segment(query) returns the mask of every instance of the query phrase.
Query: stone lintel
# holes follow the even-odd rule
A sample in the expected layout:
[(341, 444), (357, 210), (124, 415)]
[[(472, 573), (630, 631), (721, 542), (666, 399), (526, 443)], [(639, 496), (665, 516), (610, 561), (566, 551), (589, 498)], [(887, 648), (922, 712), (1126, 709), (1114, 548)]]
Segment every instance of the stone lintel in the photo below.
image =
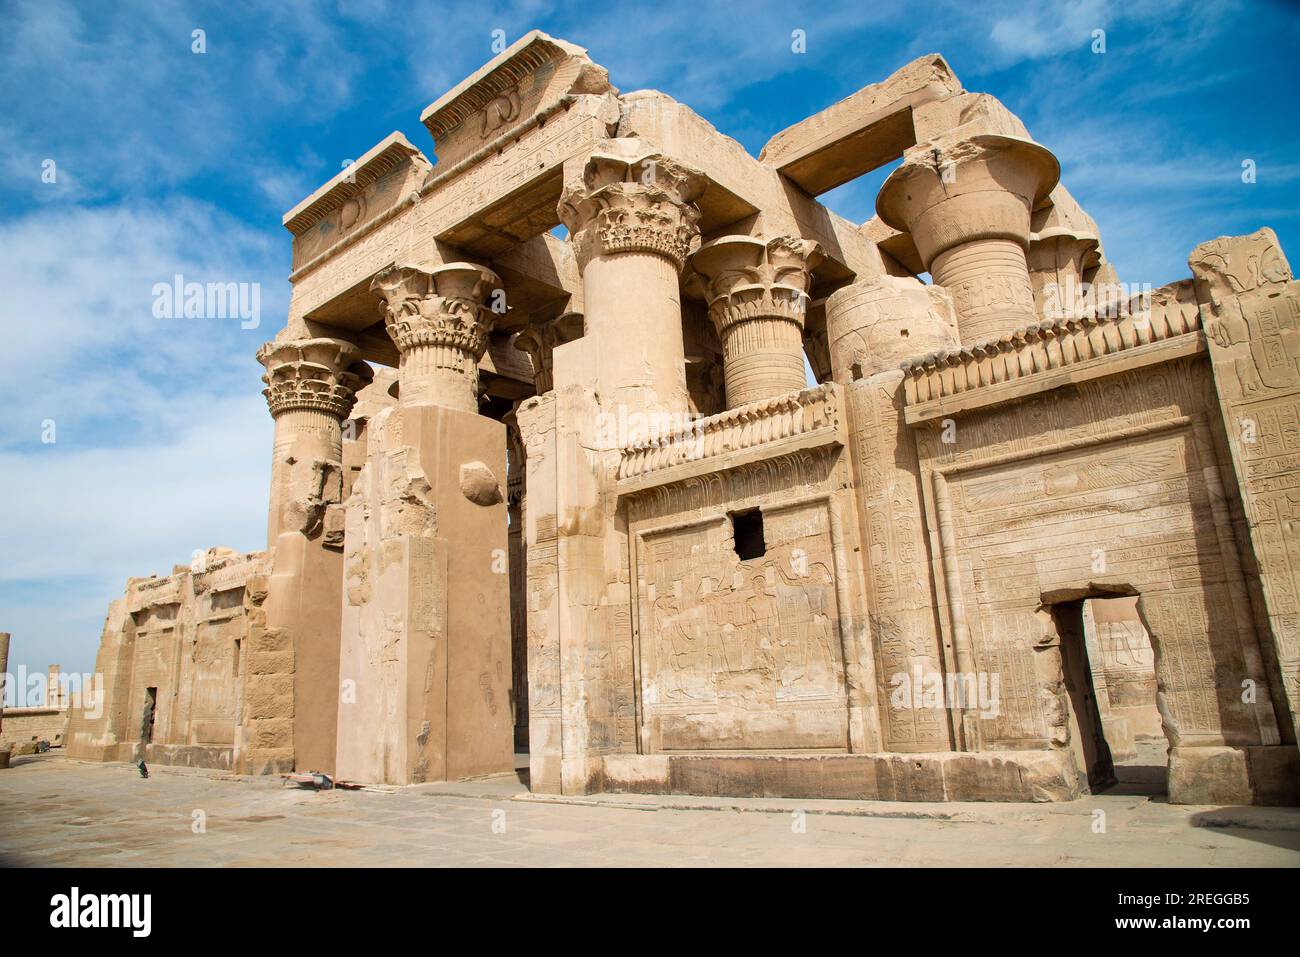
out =
[(848, 97), (776, 134), (763, 148), (758, 159), (781, 173), (815, 197), (897, 158), (916, 142), (911, 109), (962, 92), (962, 86), (943, 57), (935, 53), (916, 59), (882, 81), (862, 88)]

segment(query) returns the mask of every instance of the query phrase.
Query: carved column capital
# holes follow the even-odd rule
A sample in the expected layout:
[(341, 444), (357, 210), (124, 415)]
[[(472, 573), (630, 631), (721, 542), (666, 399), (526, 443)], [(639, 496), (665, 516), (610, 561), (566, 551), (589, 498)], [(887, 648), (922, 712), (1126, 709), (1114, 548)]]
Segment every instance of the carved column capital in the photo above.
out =
[(478, 363), (487, 347), (502, 284), (494, 272), (477, 264), (457, 262), (426, 270), (411, 266), (393, 266), (375, 275), (370, 288), (382, 296), (381, 312), (388, 332), (401, 355), (400, 394), (403, 405), (435, 404), (477, 413)]
[(877, 211), (882, 221), (893, 228), (910, 233), (927, 267), (937, 255), (958, 245), (979, 239), (1006, 238), (1026, 247), (1030, 231), (1030, 211), (1044, 201), (1059, 180), (1059, 165), (1051, 151), (1027, 139), (993, 134), (982, 134), (960, 139), (939, 139), (914, 148), (885, 181), (877, 198)]
[(781, 237), (767, 241), (747, 236), (725, 236), (707, 243), (691, 256), (692, 267), (701, 278), (711, 319), (720, 335), (736, 323), (758, 319), (783, 320), (795, 323), (802, 329), (807, 310), (812, 271), (824, 258), (819, 245), (809, 240)]
[(413, 266), (395, 266), (376, 274), (370, 288), (382, 296), (381, 313), (390, 336), (401, 354), (422, 346), (451, 347), (467, 353), (477, 362), (486, 350), (487, 342), (495, 317), (488, 299), (502, 285), (495, 273), (485, 267), (469, 263), (450, 263), (427, 271)]
[(910, 233), (922, 260), (936, 282), (950, 290), (957, 310), (961, 340), (965, 344), (988, 340), (1038, 321), (1026, 258), (1033, 209), (1044, 203), (1059, 179), (1059, 164), (1049, 150), (1027, 139), (993, 134), (981, 134), (963, 138), (942, 138), (914, 147), (883, 185), (877, 199), (877, 214), (886, 225)]
[(817, 242), (783, 236), (767, 240), (742, 235), (721, 237), (704, 245), (691, 257), (692, 267), (700, 279), (708, 303), (709, 313), (723, 346), (727, 404), (731, 408), (805, 388), (802, 341), (813, 271), (824, 257)]
[(1095, 233), (1058, 226), (1046, 228), (1030, 235), (1027, 258), (1031, 284), (1039, 314), (1049, 320), (1057, 320), (1081, 312), (1084, 295), (1084, 276), (1095, 271), (1100, 264), (1099, 239)]
[(346, 341), (324, 338), (313, 338), (280, 343), (267, 342), (258, 350), (257, 359), (267, 370), (261, 380), (268, 386), (263, 392), (273, 419), (292, 410), (307, 410), (325, 413), (341, 421), (347, 418), (355, 402), (356, 392), (372, 378), (373, 374), (369, 367), (357, 361), (357, 348)]
[(583, 315), (569, 310), (566, 305), (546, 309), (530, 316), (528, 325), (513, 340), (514, 347), (527, 354), (531, 361), (534, 372), (534, 383), (537, 394), (543, 394), (554, 389), (553, 366), (553, 351), (555, 347), (582, 337), (583, 331)]
[(698, 232), (699, 208), (695, 203), (708, 183), (701, 172), (651, 150), (638, 139), (625, 138), (607, 141), (588, 161), (583, 172), (583, 182), (566, 187), (557, 210), (570, 235), (581, 268), (597, 256), (627, 252), (646, 252), (666, 257), (680, 272)]

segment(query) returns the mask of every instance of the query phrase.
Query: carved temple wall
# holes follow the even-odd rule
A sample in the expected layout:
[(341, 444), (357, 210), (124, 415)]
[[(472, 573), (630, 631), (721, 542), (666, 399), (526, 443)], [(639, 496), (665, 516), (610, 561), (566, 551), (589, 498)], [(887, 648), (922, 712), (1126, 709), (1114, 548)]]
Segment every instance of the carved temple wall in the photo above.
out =
[[(222, 558), (206, 571), (133, 582), (110, 610), (97, 665), (107, 678), (103, 714), (73, 713), (67, 741), (74, 756), (200, 764), (254, 773), (319, 769), (353, 781), (405, 784), (511, 771), (511, 741), (527, 745), (531, 791), (576, 794), (607, 790), (899, 800), (1068, 800), (1087, 779), (1080, 716), (1070, 696), (1069, 642), (1086, 640), (1103, 714), (1118, 742), (1158, 733), (1170, 742), (1170, 800), (1273, 803), (1300, 799), (1295, 719), (1300, 710), (1300, 292), (1270, 230), (1198, 246), (1190, 279), (1156, 290), (1146, 311), (1105, 314), (1096, 292), (1048, 316), (1058, 285), (1114, 278), (1093, 223), (1058, 181), (1058, 161), (996, 100), (963, 91), (942, 57), (927, 56), (777, 136), (757, 159), (684, 106), (650, 90), (622, 96), (582, 49), (533, 31), (429, 107), (422, 117), (439, 150), (435, 162), (395, 132), (284, 216), (294, 244), (288, 326), (259, 352), (274, 431), (267, 553)], [(814, 197), (899, 157), (871, 222), (848, 224)], [(1076, 635), (1056, 616), (1062, 607), (1124, 597), (1137, 629), (1118, 637), (1084, 612)], [(955, 681), (974, 696), (926, 700)], [(803, 387), (805, 355), (820, 383)], [(939, 162), (961, 168), (953, 190)]]

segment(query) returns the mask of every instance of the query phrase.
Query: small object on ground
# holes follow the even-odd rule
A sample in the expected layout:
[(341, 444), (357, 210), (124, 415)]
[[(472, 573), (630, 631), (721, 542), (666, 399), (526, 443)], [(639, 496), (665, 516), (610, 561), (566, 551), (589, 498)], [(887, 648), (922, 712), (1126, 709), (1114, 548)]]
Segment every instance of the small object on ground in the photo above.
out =
[(328, 790), (333, 789), (334, 783), (331, 777), (323, 772), (312, 771), (307, 773), (297, 772), (282, 775), (285, 781), (291, 782), (303, 787), (311, 787), (317, 790)]
[(37, 753), (47, 753), (50, 749), (50, 743), (46, 740), (42, 740), (37, 743)]
[(149, 776), (149, 772), (146, 764), (144, 760), (141, 760), (137, 766), (141, 777), (147, 779)]

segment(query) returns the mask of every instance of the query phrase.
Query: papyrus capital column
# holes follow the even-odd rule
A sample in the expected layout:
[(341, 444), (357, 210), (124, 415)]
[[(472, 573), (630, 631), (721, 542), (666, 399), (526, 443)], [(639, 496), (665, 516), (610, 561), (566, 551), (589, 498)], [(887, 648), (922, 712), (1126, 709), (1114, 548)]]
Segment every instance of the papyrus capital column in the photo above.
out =
[(692, 266), (702, 279), (711, 317), (723, 346), (725, 384), (728, 408), (733, 408), (806, 388), (803, 355), (803, 329), (808, 306), (812, 271), (824, 256), (816, 242), (784, 236), (767, 241), (743, 235), (722, 237), (705, 244), (691, 258)]
[(953, 297), (963, 346), (992, 339), (1038, 321), (1026, 258), (1032, 209), (1043, 201), (1059, 180), (1059, 165), (1050, 151), (1032, 141), (1008, 136), (983, 134), (956, 140), (936, 140), (913, 149), (885, 182), (877, 199), (877, 213), (888, 226), (909, 232), (934, 282), (947, 288)]
[(376, 275), (370, 287), (385, 298), (381, 308), (387, 330), (400, 353), (399, 394), (403, 407), (435, 405), (478, 414), (478, 363), (485, 351), (494, 319), (492, 296), (502, 285), (497, 275), (487, 268), (472, 263), (451, 263), (428, 270), (407, 266), (394, 266)]
[(1047, 228), (1030, 236), (1028, 259), (1030, 278), (1038, 314), (1049, 321), (1075, 317), (1083, 313), (1084, 277), (1099, 264), (1099, 238), (1090, 232), (1060, 226)]
[(342, 424), (353, 408), (357, 391), (373, 376), (369, 367), (357, 361), (357, 348), (343, 340), (318, 338), (263, 344), (256, 358), (266, 369), (263, 380), (267, 387), (263, 392), (275, 424), (268, 541), (273, 545), (280, 531), (291, 529), (311, 534), (318, 528), (325, 503), (339, 500), (332, 487), (341, 480)]
[(707, 186), (703, 174), (656, 152), (638, 139), (622, 138), (605, 141), (583, 167), (582, 181), (566, 186), (557, 211), (568, 231), (583, 278), (586, 332), (599, 359), (594, 375), (597, 392), (633, 411), (685, 412), (688, 407), (679, 285), (679, 278), (691, 246), (698, 235), (699, 209), (695, 202)]
[(529, 356), (534, 372), (534, 387), (538, 395), (551, 391), (554, 387), (553, 370), (553, 354), (555, 347), (581, 337), (583, 333), (583, 316), (579, 313), (568, 310), (567, 305), (557, 305), (530, 316), (528, 325), (514, 338), (514, 347)]

